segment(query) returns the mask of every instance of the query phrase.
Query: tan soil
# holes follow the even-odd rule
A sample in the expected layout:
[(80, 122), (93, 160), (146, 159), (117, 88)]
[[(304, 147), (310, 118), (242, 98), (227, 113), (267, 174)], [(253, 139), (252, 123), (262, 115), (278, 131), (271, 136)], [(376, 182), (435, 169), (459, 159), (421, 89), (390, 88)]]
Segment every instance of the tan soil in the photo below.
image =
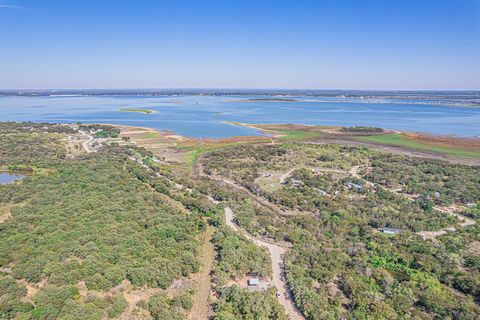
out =
[(21, 280), (16, 280), (17, 283), (26, 287), (27, 291), (26, 295), (21, 298), (22, 302), (29, 303), (33, 303), (33, 298), (36, 293), (47, 284), (47, 279), (44, 279), (38, 283), (34, 284), (28, 282), (24, 279), (19, 279)]

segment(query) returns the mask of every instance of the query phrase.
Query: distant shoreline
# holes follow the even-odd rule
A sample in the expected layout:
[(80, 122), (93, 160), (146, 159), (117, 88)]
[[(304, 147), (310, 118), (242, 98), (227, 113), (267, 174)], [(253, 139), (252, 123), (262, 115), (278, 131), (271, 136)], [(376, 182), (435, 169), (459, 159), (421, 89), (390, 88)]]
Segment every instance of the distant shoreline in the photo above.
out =
[(249, 98), (251, 99), (226, 100), (226, 102), (240, 102), (244, 103), (257, 102), (308, 102), (310, 101), (296, 99), (286, 98)]
[[(288, 103), (292, 102), (301, 103), (335, 103), (358, 104), (389, 104), (412, 105), (439, 106), (457, 108), (480, 108), (480, 103), (463, 102), (455, 101), (450, 102), (444, 101), (433, 102), (423, 101), (417, 101), (405, 99), (404, 101), (394, 101), (383, 98), (363, 98), (357, 97), (351, 98), (331, 97), (327, 97), (333, 100), (316, 100), (310, 99), (304, 100), (300, 99), (268, 98), (235, 99), (225, 100), (228, 103), (254, 103), (258, 102), (273, 103)], [(328, 98), (326, 97), (314, 97), (317, 98)]]

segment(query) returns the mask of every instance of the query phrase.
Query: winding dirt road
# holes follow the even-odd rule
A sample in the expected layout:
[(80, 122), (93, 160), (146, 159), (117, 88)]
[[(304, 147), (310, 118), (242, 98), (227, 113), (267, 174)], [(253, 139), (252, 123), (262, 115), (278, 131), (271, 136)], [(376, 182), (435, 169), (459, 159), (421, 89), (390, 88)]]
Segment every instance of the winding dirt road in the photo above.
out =
[(252, 236), (244, 230), (239, 228), (235, 221), (234, 214), (230, 207), (225, 207), (225, 214), (226, 224), (235, 231), (242, 234), (257, 245), (268, 249), (272, 260), (272, 283), (276, 288), (279, 294), (278, 300), (284, 307), (290, 319), (295, 320), (305, 319), (304, 318), (295, 306), (291, 294), (287, 289), (287, 285), (284, 279), (283, 260), (283, 256), (286, 250), (286, 249), (278, 245), (263, 241)]

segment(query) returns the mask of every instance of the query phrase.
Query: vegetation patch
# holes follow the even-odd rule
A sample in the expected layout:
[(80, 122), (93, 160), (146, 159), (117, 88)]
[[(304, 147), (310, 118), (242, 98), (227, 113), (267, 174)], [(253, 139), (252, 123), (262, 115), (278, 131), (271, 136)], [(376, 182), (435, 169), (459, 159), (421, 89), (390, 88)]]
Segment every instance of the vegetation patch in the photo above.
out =
[(376, 133), (380, 133), (384, 132), (384, 129), (376, 127), (360, 126), (353, 126), (351, 127), (343, 127), (340, 129), (344, 132), (353, 133), (360, 133), (365, 134), (363, 133), (369, 134)]
[(149, 109), (144, 109), (126, 108), (121, 108), (117, 110), (121, 112), (130, 112), (137, 113), (150, 114), (154, 113), (154, 111)]

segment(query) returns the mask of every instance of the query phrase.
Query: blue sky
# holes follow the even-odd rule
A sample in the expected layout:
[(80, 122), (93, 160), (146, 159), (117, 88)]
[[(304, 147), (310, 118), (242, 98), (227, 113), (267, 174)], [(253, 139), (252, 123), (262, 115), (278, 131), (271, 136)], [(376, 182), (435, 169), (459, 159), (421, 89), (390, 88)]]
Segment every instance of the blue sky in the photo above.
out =
[(134, 1), (92, 0), (71, 1), (59, 0), (0, 0), (0, 88), (127, 88), (224, 87), (351, 89), (480, 89), (480, 0), (328, 0), (324, 1), (290, 0), (197, 0)]

